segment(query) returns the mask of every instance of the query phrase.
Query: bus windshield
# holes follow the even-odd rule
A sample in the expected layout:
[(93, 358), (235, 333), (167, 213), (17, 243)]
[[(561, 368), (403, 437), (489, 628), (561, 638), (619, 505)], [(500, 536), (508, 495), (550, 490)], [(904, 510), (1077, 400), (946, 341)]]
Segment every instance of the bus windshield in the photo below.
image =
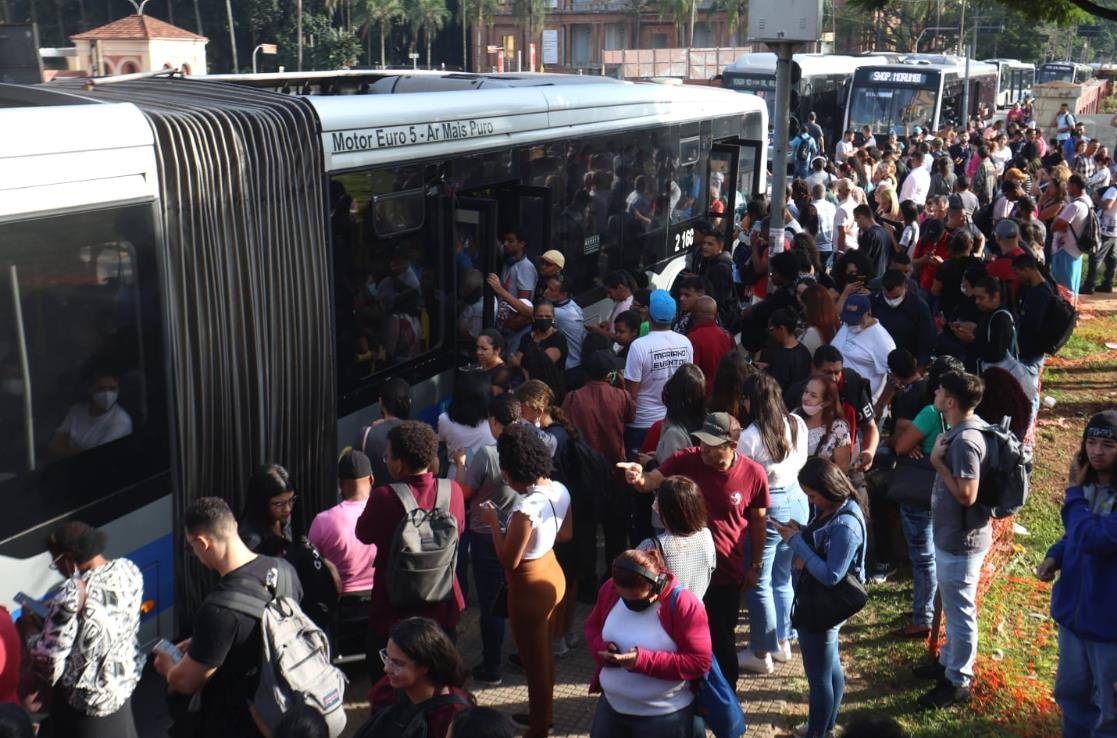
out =
[(894, 132), (901, 136), (906, 135), (905, 127), (909, 129), (917, 125), (931, 129), (935, 111), (936, 95), (934, 90), (909, 87), (895, 87), (867, 85), (854, 87), (852, 91), (849, 118), (849, 128), (857, 130), (868, 124), (874, 133)]
[(1041, 67), (1038, 73), (1038, 79), (1039, 83), (1044, 83), (1056, 81), (1073, 82), (1074, 74), (1074, 68), (1067, 66), (1056, 66), (1046, 65)]
[(737, 73), (726, 73), (723, 77), (723, 86), (734, 91), (751, 93), (764, 100), (768, 110), (769, 121), (774, 120), (775, 91), (775, 76)]

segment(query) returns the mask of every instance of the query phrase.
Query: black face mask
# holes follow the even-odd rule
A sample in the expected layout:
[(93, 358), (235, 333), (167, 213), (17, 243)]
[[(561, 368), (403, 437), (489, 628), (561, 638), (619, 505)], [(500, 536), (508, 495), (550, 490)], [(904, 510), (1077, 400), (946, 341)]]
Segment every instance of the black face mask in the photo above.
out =
[(554, 323), (554, 320), (549, 318), (538, 318), (533, 321), (534, 329), (538, 332), (542, 333), (551, 329)]
[(625, 598), (621, 598), (626, 607), (631, 610), (637, 612), (645, 611), (653, 605), (655, 601), (644, 599), (632, 600)]

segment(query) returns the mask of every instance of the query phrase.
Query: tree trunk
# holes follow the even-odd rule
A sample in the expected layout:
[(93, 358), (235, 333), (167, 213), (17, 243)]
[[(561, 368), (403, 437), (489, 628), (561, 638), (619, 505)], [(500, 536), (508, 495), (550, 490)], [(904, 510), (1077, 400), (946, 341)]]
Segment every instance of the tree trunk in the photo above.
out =
[[(84, 31), (89, 27), (86, 11), (85, 0), (78, 0), (80, 26), (80, 30)], [(168, 0), (168, 7), (170, 4), (171, 0)]]
[(483, 39), (482, 35), (483, 23), (483, 17), (482, 10), (483, 4), (482, 0), (477, 0), (478, 4), (477, 9), (477, 24), (475, 30), (477, 40), (474, 59), (475, 65), (475, 71), (480, 73), (484, 71), (483, 59), (487, 65), (488, 58), (487, 53), (483, 54)]
[(59, 45), (65, 45), (67, 39), (63, 17), (62, 0), (55, 0), (56, 19), (59, 35)]
[[(173, 0), (167, 0), (167, 7), (168, 23), (174, 26), (173, 4)], [(84, 16), (84, 3), (80, 0), (79, 1), (79, 11), (82, 17)], [(84, 26), (84, 19), (81, 24)]]
[(388, 19), (383, 19), (380, 24), (380, 64), (382, 69), (386, 68), (385, 39), (387, 33)]
[(193, 0), (194, 14), (195, 15), (196, 31), (197, 35), (204, 35), (200, 7), (200, 0)]
[(431, 56), (432, 34), (429, 28), (425, 28), (424, 33), (426, 44), (426, 66), (429, 71), (431, 68)]
[(303, 5), (302, 0), (298, 0), (296, 7), (297, 17), (296, 29), (297, 37), (297, 70), (301, 72), (303, 68), (303, 51), (304, 47), (303, 30)]
[(462, 72), (468, 71), (468, 33), (466, 17), (466, 9), (465, 0), (459, 0), (459, 16), (461, 24), (462, 58)]
[(239, 68), (238, 64), (233, 11), (232, 8), (232, 0), (226, 0), (226, 5), (228, 29), (229, 33), (232, 68), (233, 73), (237, 72)]
[(692, 49), (694, 45), (694, 32), (696, 20), (698, 0), (690, 0), (690, 13), (688, 35), (687, 46)]

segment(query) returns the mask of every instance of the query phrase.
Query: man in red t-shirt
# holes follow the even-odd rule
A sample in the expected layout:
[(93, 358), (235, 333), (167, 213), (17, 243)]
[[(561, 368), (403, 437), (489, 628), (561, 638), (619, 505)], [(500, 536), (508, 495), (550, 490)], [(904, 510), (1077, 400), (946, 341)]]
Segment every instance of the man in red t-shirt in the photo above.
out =
[(9, 612), (6, 608), (0, 605), (0, 702), (20, 703), (17, 691), (20, 679), (21, 651), (21, 641)]
[(718, 307), (717, 302), (711, 296), (702, 296), (697, 299), (692, 310), (692, 327), (687, 335), (693, 347), (693, 361), (703, 372), (705, 379), (705, 393), (708, 402), (712, 394), (714, 378), (718, 364), (723, 356), (734, 348), (735, 342), (728, 332), (717, 324), (716, 319)]
[(1017, 221), (1010, 219), (1003, 219), (997, 223), (994, 229), (994, 237), (1000, 255), (987, 265), (986, 271), (989, 276), (999, 279), (1005, 282), (1008, 288), (1005, 296), (1009, 303), (1014, 304), (1016, 295), (1016, 275), (1012, 265), (1015, 258), (1026, 251), (1019, 245), (1020, 233)]
[[(409, 608), (394, 608), (388, 600), (388, 575), (395, 531), (405, 514), (403, 505), (390, 485), (373, 489), (355, 527), (356, 538), (362, 543), (375, 545), (376, 551), (370, 609), (366, 664), (373, 684), (383, 675), (383, 663), (378, 653), (387, 643), (390, 629), (398, 621), (411, 616), (427, 617), (438, 623), (453, 639), (465, 604), (457, 576), (453, 581), (453, 595), (446, 601)], [(451, 484), (449, 511), (457, 521), (459, 536), (464, 529), (465, 518), (463, 493), (457, 482), (436, 479), (430, 470), (437, 460), (438, 440), (430, 426), (416, 421), (404, 421), (389, 431), (387, 452), (384, 460), (391, 477), (406, 485), (417, 506), (424, 510), (432, 510), (436, 503), (440, 481)]]
[[(691, 435), (700, 446), (680, 450), (661, 463), (657, 469), (646, 474), (637, 463), (619, 463), (617, 467), (624, 470), (627, 482), (640, 492), (650, 492), (658, 488), (667, 477), (681, 475), (692, 479), (701, 491), (707, 508), (708, 524), (716, 549), (716, 567), (704, 599), (708, 615), (714, 656), (729, 683), (735, 686), (739, 672), (736, 653), (735, 630), (739, 615), (741, 590), (755, 586), (759, 575), (766, 533), (767, 510), (771, 503), (765, 470), (759, 464), (737, 452), (734, 434), (734, 419), (727, 413), (720, 412), (707, 415), (702, 429)], [(747, 538), (751, 545), (753, 566), (746, 570), (744, 553)]]

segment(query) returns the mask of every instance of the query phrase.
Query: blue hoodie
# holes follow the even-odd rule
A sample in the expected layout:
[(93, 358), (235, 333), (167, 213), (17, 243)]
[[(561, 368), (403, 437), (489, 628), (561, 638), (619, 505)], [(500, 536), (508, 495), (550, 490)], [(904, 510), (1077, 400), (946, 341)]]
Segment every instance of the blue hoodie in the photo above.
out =
[(1084, 640), (1102, 642), (1117, 642), (1117, 620), (1113, 615), (1117, 610), (1117, 514), (1097, 515), (1091, 513), (1082, 485), (1069, 488), (1061, 513), (1065, 530), (1064, 536), (1048, 550), (1047, 556), (1055, 560), (1062, 571), (1052, 594), (1051, 614), (1054, 620)]

